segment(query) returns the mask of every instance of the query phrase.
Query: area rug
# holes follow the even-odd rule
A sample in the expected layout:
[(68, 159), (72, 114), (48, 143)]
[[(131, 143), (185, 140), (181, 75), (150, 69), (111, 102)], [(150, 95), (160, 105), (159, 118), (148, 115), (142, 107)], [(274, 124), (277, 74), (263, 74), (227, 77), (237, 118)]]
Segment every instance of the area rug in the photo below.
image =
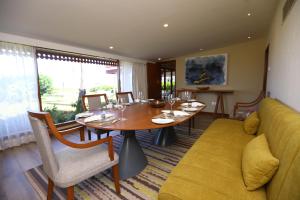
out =
[[(141, 199), (139, 200), (148, 199), (157, 199), (159, 189), (166, 179), (168, 175), (196, 140), (201, 135), (202, 131), (198, 129), (192, 129), (191, 135), (187, 135), (187, 128), (176, 127), (177, 139), (176, 143), (167, 147), (159, 147), (151, 144), (155, 133), (155, 130), (150, 133), (147, 131), (137, 131), (136, 136), (148, 160), (148, 164), (142, 172), (136, 176), (120, 182), (121, 186), (121, 195), (116, 195), (114, 185), (109, 170), (99, 174), (75, 186), (75, 199), (79, 200), (100, 199), (118, 199), (127, 200)], [(47, 178), (41, 166), (35, 168), (28, 170), (25, 175), (41, 199), (46, 199), (47, 191)], [(62, 200), (66, 198), (66, 190), (56, 187), (53, 195), (54, 199)], [(122, 136), (118, 135), (113, 138), (115, 150), (116, 152), (122, 141)]]

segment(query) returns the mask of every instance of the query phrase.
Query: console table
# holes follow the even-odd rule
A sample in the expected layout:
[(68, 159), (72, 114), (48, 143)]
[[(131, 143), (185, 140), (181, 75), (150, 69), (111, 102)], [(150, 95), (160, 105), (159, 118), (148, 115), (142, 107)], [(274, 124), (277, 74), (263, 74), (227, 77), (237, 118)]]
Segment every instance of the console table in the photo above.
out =
[[(183, 91), (185, 90), (190, 91), (195, 94), (200, 93), (215, 93), (217, 96), (216, 104), (215, 106), (214, 113), (216, 117), (219, 114), (223, 117), (225, 115), (224, 110), (224, 100), (223, 98), (224, 94), (231, 94), (235, 91), (234, 90), (228, 89), (207, 89), (203, 90), (199, 89), (178, 89), (178, 91)], [(221, 112), (219, 113), (218, 113), (219, 109), (219, 107)]]

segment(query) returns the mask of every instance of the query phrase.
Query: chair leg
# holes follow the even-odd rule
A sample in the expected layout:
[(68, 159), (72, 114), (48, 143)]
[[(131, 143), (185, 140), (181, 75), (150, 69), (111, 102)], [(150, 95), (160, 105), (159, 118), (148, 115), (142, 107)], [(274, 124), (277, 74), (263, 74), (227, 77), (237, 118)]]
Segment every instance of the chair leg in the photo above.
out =
[(112, 168), (112, 173), (114, 181), (116, 192), (118, 194), (120, 194), (120, 187), (119, 178), (119, 174), (118, 163), (116, 166), (115, 164)]
[(88, 139), (91, 140), (91, 132), (92, 131), (88, 130)]
[(67, 187), (67, 200), (74, 200), (74, 186), (69, 186), (71, 187)]
[(80, 139), (81, 141), (85, 141), (84, 129), (82, 128), (80, 131)]
[(54, 184), (52, 180), (49, 178), (48, 179), (48, 187), (47, 200), (52, 200), (52, 196), (54, 188)]

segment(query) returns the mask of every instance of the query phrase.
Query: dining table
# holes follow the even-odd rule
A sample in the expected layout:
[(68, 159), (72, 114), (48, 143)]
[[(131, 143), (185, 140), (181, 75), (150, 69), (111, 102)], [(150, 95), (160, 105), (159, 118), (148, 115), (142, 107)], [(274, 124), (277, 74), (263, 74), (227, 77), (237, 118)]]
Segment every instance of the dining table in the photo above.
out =
[[(138, 174), (147, 166), (147, 159), (136, 137), (137, 130), (158, 130), (156, 131), (147, 131), (151, 134), (155, 134), (153, 141), (153, 144), (165, 147), (173, 144), (176, 140), (176, 134), (174, 126), (189, 120), (203, 110), (205, 105), (200, 106), (192, 112), (184, 112), (189, 114), (188, 115), (176, 117), (171, 113), (179, 112), (175, 110), (183, 109), (180, 102), (176, 102), (173, 106), (173, 112), (170, 112), (170, 105), (166, 104), (164, 107), (158, 108), (154, 108), (148, 103), (134, 103), (126, 106), (123, 115), (124, 120), (118, 120), (122, 117), (121, 111), (115, 108), (90, 111), (88, 111), (94, 115), (100, 115), (105, 116), (106, 113), (114, 116), (115, 120), (112, 120), (111, 123), (104, 123), (96, 121), (86, 122), (85, 118), (77, 118), (76, 122), (89, 128), (94, 128), (96, 129), (120, 131), (123, 138), (123, 140), (118, 152), (119, 158), (119, 167), (120, 179), (125, 180)], [(161, 124), (159, 123), (154, 123), (155, 119), (174, 119), (170, 122)]]

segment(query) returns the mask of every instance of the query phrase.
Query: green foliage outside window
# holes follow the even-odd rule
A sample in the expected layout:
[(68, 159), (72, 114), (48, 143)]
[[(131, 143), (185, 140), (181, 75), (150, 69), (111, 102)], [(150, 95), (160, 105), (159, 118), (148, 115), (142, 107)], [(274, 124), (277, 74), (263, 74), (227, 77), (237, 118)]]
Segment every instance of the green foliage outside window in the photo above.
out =
[[(171, 82), (169, 81), (167, 82), (166, 83), (166, 89), (167, 91), (171, 90)], [(164, 82), (161, 83), (162, 90), (164, 90)], [(174, 80), (172, 86), (174, 87), (175, 86), (175, 82)]]
[(39, 75), (39, 79), (40, 91), (40, 95), (43, 96), (45, 94), (51, 94), (53, 90), (53, 84), (51, 78), (48, 76), (44, 75), (40, 74), (42, 75)]

